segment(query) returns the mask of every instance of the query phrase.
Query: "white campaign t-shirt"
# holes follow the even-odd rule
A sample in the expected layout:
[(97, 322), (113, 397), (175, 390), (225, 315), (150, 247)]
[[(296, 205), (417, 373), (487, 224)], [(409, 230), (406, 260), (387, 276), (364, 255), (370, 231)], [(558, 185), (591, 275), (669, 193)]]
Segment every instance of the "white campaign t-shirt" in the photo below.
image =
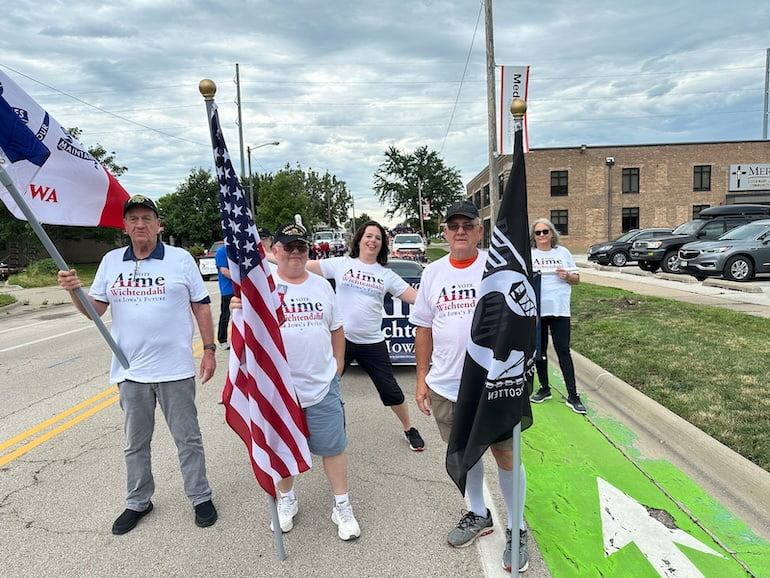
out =
[(384, 338), (381, 327), (383, 315), (383, 302), (386, 292), (399, 297), (410, 285), (394, 272), (378, 263), (366, 264), (357, 258), (343, 257), (320, 260), (321, 272), (325, 278), (335, 280), (338, 307), (343, 313), (345, 338), (356, 344), (368, 344), (381, 342)]
[(163, 245), (163, 259), (149, 258), (136, 261), (123, 259), (127, 249), (121, 248), (108, 252), (101, 261), (89, 293), (95, 299), (109, 304), (112, 320), (111, 333), (115, 341), (129, 361), (130, 367), (126, 370), (114, 356), (111, 365), (110, 380), (112, 384), (128, 380), (146, 383), (173, 381), (188, 378), (196, 375), (192, 351), (192, 342), (194, 327), (190, 303), (201, 301), (209, 296), (193, 257), (185, 249)]
[(278, 291), (282, 299), (282, 305), (285, 321), (280, 327), (292, 379), (302, 408), (318, 404), (327, 394), (330, 384), (336, 373), (337, 367), (333, 354), (330, 332), (342, 326), (342, 317), (335, 305), (335, 296), (330, 284), (319, 276), (312, 274), (302, 283), (294, 284), (282, 279), (277, 270), (273, 274)]
[(455, 268), (450, 262), (448, 255), (428, 265), (424, 270), (416, 300), (410, 316), (410, 322), (417, 326), (432, 328), (433, 347), (430, 369), (426, 378), (427, 385), (434, 391), (452, 401), (456, 401), (480, 285), (484, 270), (487, 256), (486, 251), (479, 251), (476, 260), (467, 268)]
[(539, 314), (545, 316), (570, 317), (571, 285), (558, 277), (555, 271), (558, 266), (567, 269), (576, 267), (574, 259), (569, 250), (559, 245), (548, 251), (531, 248), (531, 258), (533, 271), (541, 271), (540, 309)]

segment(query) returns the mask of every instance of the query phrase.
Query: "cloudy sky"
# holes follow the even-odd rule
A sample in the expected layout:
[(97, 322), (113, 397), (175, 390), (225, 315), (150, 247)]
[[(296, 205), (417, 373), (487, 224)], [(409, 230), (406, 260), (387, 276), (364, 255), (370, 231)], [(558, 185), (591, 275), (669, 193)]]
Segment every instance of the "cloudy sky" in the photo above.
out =
[[(0, 37), (0, 68), (66, 127), (81, 127), (85, 146), (101, 144), (129, 169), (120, 181), (129, 192), (159, 197), (174, 191), (194, 168), (214, 168), (199, 80), (215, 80), (220, 118), (236, 169), (240, 168), (235, 75), (239, 64), (244, 148), (278, 140), (281, 144), (252, 151), (253, 172), (276, 172), (287, 163), (333, 174), (346, 182), (355, 200), (355, 210), (383, 220), (384, 210), (372, 192), (372, 178), (390, 145), (408, 153), (423, 144), (434, 150), (468, 182), (488, 164), (484, 9), (478, 0), (400, 0), (347, 2), (315, 0), (208, 0), (118, 0), (108, 3), (79, 0), (17, 0), (3, 9), (3, 33)], [(734, 0), (726, 5), (712, 0), (613, 0), (493, 0), (496, 64), (530, 66), (528, 125), (531, 148), (752, 139), (761, 139), (766, 52), (769, 47), (770, 2), (755, 0)]]

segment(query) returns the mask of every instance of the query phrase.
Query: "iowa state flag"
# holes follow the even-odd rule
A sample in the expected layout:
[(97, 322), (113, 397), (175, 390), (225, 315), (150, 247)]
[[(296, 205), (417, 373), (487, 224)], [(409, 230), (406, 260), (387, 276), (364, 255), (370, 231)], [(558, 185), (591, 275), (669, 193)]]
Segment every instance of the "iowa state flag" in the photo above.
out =
[(511, 438), (514, 426), (520, 422), (523, 430), (533, 424), (529, 396), (532, 391), (535, 366), (537, 311), (535, 289), (533, 285), (528, 224), (526, 179), (521, 128), (515, 131), (513, 165), (505, 189), (496, 225), (493, 231), (484, 274), (481, 282), (463, 369), (446, 459), (447, 472), (464, 495), (467, 471), (476, 463), (491, 444)]
[[(5, 74), (0, 70), (0, 165), (8, 175), (28, 207), (40, 223), (57, 225), (123, 227), (122, 208), (129, 195), (113, 176), (75, 139), (54, 119)], [(25, 215), (4, 185), (0, 184), (0, 197), (15, 217), (26, 220)]]

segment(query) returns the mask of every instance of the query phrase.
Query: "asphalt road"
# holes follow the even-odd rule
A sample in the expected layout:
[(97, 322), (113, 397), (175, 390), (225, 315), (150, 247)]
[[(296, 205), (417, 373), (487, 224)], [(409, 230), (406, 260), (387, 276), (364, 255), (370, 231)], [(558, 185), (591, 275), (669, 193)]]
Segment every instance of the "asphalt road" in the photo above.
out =
[[(0, 397), (0, 564), (4, 576), (243, 575), (272, 576), (500, 576), (501, 530), (479, 540), (474, 547), (457, 550), (446, 547), (445, 534), (457, 521), (464, 503), (443, 469), (444, 449), (432, 420), (412, 411), (414, 421), (426, 440), (427, 450), (419, 455), (409, 451), (390, 412), (381, 407), (370, 381), (354, 368), (342, 379), (350, 441), (350, 491), (363, 536), (352, 544), (340, 541), (329, 518), (331, 498), (319, 463), (297, 483), (301, 504), (295, 529), (284, 537), (288, 559), (278, 562), (268, 527), (267, 498), (254, 483), (241, 442), (225, 423), (217, 401), (227, 353), (217, 352), (220, 365), (215, 383), (199, 386), (199, 409), (210, 477), (221, 519), (210, 529), (197, 528), (183, 494), (174, 449), (162, 421), (158, 422), (155, 442), (156, 510), (126, 536), (113, 536), (108, 529), (123, 506), (122, 416), (106, 378), (109, 353), (94, 327), (73, 309), (58, 289), (23, 291), (20, 305), (0, 313)], [(617, 553), (608, 544), (604, 512), (605, 484), (657, 511), (670, 511), (677, 525), (722, 555), (696, 555), (699, 570), (688, 574), (691, 555), (679, 561), (676, 576), (770, 576), (770, 514), (767, 507), (770, 475), (637, 393), (603, 369), (576, 355), (578, 384), (590, 413), (586, 418), (574, 415), (557, 398), (535, 408), (536, 426), (524, 433), (522, 453), (529, 472), (526, 515), (530, 528), (530, 576), (667, 576), (650, 565), (659, 554), (628, 546)], [(769, 296), (630, 273), (582, 268), (583, 281), (626, 287), (633, 291), (728, 307), (767, 317)], [(490, 461), (484, 460), (490, 476), (489, 495), (499, 527), (504, 509)], [(398, 368), (398, 378), (410, 401), (414, 386), (414, 368)], [(661, 491), (649, 496), (649, 481)], [(601, 505), (595, 499), (598, 479)]]

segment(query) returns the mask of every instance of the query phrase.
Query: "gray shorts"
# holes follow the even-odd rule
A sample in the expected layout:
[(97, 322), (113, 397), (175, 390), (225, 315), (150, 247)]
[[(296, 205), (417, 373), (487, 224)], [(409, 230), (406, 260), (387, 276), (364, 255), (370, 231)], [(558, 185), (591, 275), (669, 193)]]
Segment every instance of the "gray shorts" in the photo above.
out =
[[(431, 404), (431, 412), (437, 424), (442, 440), (447, 443), (449, 442), (454, 415), (455, 403), (432, 390), (428, 388)], [(503, 450), (511, 450), (512, 444), (511, 438), (492, 444), (493, 447)]]
[(347, 439), (345, 428), (344, 403), (341, 398), (339, 376), (335, 376), (332, 380), (327, 394), (319, 403), (303, 409), (310, 433), (308, 440), (308, 446), (311, 453), (320, 456), (334, 456), (342, 453), (347, 448)]

